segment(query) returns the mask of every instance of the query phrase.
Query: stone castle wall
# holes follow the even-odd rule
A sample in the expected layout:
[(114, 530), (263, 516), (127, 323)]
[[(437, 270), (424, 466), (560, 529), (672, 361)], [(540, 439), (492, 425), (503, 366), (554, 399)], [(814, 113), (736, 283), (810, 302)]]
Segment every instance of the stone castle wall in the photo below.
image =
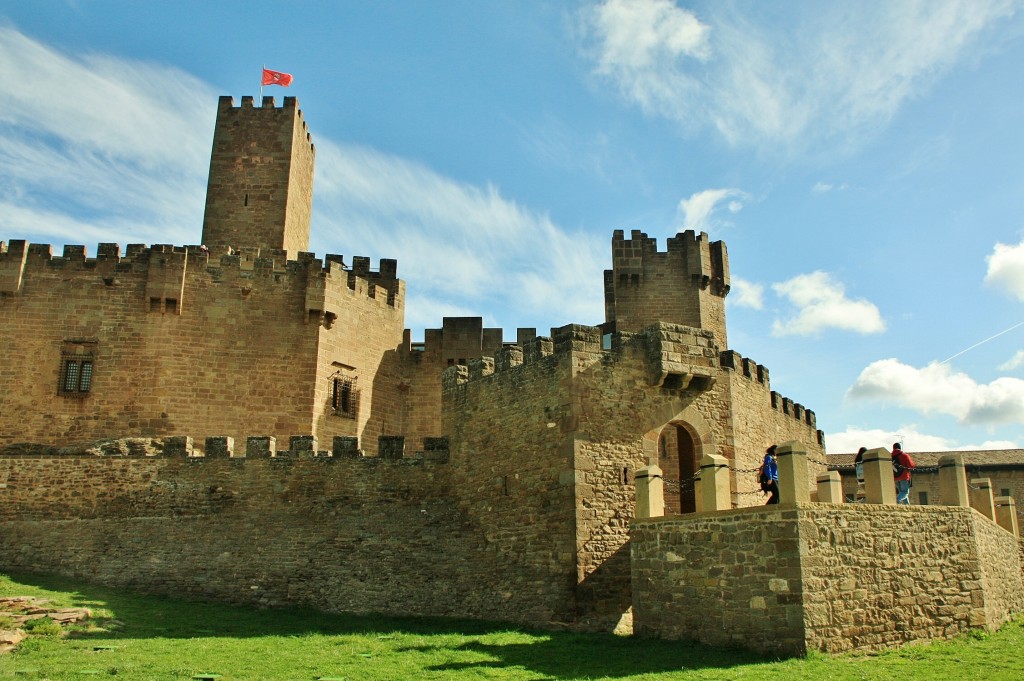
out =
[(570, 368), (567, 355), (553, 355), (549, 339), (539, 339), (524, 349), (510, 348), (494, 359), (471, 360), (468, 367), (456, 365), (444, 372), (443, 430), (451, 436), (451, 483), (459, 507), (483, 533), (488, 549), (496, 554), (492, 573), (502, 601), (536, 622), (574, 622), (577, 618), (573, 516), (575, 512), (572, 425), (564, 403)]
[[(732, 408), (724, 410), (730, 422), (734, 457), (729, 457), (736, 468), (749, 470), (760, 466), (767, 446), (793, 440), (800, 441), (807, 449), (808, 458), (820, 462), (825, 462), (824, 435), (816, 429), (816, 419), (813, 412), (771, 390), (768, 369), (733, 351), (722, 352), (723, 381), (726, 385), (728, 403)], [(754, 493), (758, 488), (755, 473), (736, 473), (733, 479), (732, 489), (736, 494), (734, 501), (739, 507), (763, 501)], [(816, 475), (826, 469), (826, 464), (812, 462), (809, 471), (810, 481), (814, 482)]]
[[(341, 360), (361, 374), (366, 403), (358, 422), (363, 437), (374, 446), (378, 435), (401, 424), (389, 423), (378, 405), (397, 403), (398, 379), (388, 380), (380, 370), (389, 349), (394, 356), (402, 337), (402, 288), (397, 286), (392, 294), (375, 285), (376, 298), (369, 295), (370, 284), (332, 262), (327, 270), (312, 256), (287, 261), (283, 251), (270, 251), (264, 258), (253, 252), (216, 257), (201, 247), (130, 246), (124, 258), (115, 244), (101, 244), (96, 258), (87, 258), (83, 246), (66, 246), (61, 257), (52, 256), (49, 246), (13, 241), (0, 255), (0, 269), (8, 272), (8, 295), (0, 296), (0, 333), (7, 355), (0, 372), (0, 385), (19, 387), (5, 392), (0, 418), (0, 445), (22, 441), (65, 444), (132, 435), (163, 436), (187, 431), (198, 438), (227, 434), (241, 442), (249, 434), (269, 433), (282, 438), (299, 431), (327, 437), (354, 432), (314, 420), (314, 401), (322, 410), (331, 360)], [(87, 358), (92, 368), (91, 384), (85, 393), (58, 394), (64, 361)], [(251, 433), (254, 412), (259, 414), (259, 433)], [(392, 375), (397, 374), (398, 357), (391, 357)], [(343, 320), (327, 329), (326, 317)]]
[(632, 540), (635, 631), (640, 634), (701, 641), (713, 645), (735, 645), (775, 654), (802, 654), (808, 650), (839, 652), (852, 649), (873, 650), (904, 643), (957, 636), (972, 627), (996, 628), (1024, 606), (1024, 588), (1018, 539), (971, 509), (956, 507), (899, 508), (888, 505), (812, 505), (754, 508), (635, 522)]
[[(453, 481), (475, 479), (492, 491), (503, 483), (487, 472), (453, 476), (452, 465), (419, 458), (325, 457), (279, 452), (279, 458), (190, 458), (166, 456), (21, 455), (0, 457), (0, 564), (5, 569), (58, 573), (146, 591), (262, 606), (304, 605), (322, 610), (485, 618), (547, 626), (555, 618), (551, 603), (557, 591), (566, 617), (571, 615), (571, 574), (561, 567), (572, 559), (567, 523), (548, 520), (556, 513), (546, 507), (568, 496), (556, 477), (541, 481), (540, 462), (525, 459), (508, 469), (510, 493), (477, 507), (461, 502), (452, 489)], [(549, 532), (564, 533), (562, 550), (546, 538)]]

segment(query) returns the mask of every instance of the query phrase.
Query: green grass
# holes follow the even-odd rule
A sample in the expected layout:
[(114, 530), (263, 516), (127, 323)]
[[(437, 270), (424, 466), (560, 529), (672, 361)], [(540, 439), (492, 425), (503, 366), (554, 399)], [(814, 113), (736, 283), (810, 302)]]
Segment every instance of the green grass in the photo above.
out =
[(674, 679), (883, 680), (975, 678), (991, 681), (1024, 679), (1024, 627), (1018, 621), (994, 634), (970, 636), (956, 641), (909, 647), (876, 655), (829, 657), (815, 653), (803, 659), (770, 660), (745, 652), (717, 649), (690, 643), (655, 641), (612, 636), (524, 630), (501, 624), (466, 621), (324, 614), (305, 610), (265, 611), (144, 596), (57, 578), (21, 575), (0, 578), (0, 595), (27, 595), (51, 599), (56, 605), (92, 608), (95, 617), (87, 624), (73, 627), (63, 636), (32, 634), (15, 653), (0, 656), (0, 679), (47, 679), (57, 681), (114, 676), (129, 680), (192, 679), (203, 674), (219, 675), (221, 681), (314, 680), (322, 677), (360, 681), (501, 679), (526, 681), (611, 680), (649, 681)]

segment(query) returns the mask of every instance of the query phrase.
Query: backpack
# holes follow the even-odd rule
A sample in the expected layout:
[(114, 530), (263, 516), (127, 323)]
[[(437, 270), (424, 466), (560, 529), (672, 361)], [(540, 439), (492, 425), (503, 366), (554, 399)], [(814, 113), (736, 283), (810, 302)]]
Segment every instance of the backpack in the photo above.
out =
[(771, 480), (769, 475), (765, 468), (763, 463), (758, 469), (757, 480), (761, 490), (766, 492), (771, 490)]

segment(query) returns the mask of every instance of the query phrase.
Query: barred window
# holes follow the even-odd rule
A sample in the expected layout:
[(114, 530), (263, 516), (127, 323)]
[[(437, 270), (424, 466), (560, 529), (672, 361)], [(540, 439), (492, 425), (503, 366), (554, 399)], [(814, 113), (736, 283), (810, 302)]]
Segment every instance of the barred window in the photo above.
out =
[(82, 395), (90, 392), (93, 369), (93, 363), (91, 359), (63, 359), (62, 366), (59, 393), (67, 395)]
[(356, 377), (332, 377), (330, 388), (330, 403), (335, 414), (351, 418), (355, 418), (357, 414), (359, 392), (356, 388)]

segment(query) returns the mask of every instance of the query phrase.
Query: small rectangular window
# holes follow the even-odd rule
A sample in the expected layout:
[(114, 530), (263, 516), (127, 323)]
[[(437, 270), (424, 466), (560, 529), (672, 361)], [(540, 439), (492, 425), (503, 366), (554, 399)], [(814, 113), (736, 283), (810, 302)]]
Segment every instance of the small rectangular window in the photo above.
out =
[(922, 491), (918, 493), (919, 501), (919, 505), (928, 505), (928, 495), (926, 491)]
[(356, 377), (332, 377), (329, 389), (330, 393), (330, 404), (335, 414), (355, 419), (357, 413), (359, 393), (355, 386)]
[(1001, 496), (1005, 497), (1009, 497), (1012, 496), (1010, 488), (1002, 488), (1001, 491)]
[(69, 395), (83, 395), (90, 392), (93, 369), (93, 363), (91, 359), (73, 359), (65, 358), (62, 362), (62, 369), (58, 394)]

